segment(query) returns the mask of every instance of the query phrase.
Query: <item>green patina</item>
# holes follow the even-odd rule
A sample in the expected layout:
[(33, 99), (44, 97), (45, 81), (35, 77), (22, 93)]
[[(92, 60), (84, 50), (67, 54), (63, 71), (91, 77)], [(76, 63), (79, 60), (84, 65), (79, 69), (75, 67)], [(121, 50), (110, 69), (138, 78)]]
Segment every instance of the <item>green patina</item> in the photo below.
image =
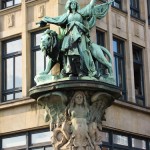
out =
[[(44, 17), (39, 23), (41, 28), (47, 25), (47, 23), (54, 24), (60, 27), (60, 32), (59, 36), (55, 31), (50, 30), (46, 30), (43, 35), (41, 41), (41, 49), (49, 58), (49, 62), (47, 66), (46, 70), (39, 75), (35, 77), (37, 84), (52, 82), (54, 78), (54, 80), (62, 79), (72, 77), (78, 77), (83, 80), (85, 77), (89, 79), (93, 79), (103, 81), (111, 84), (115, 84), (112, 69), (112, 58), (108, 50), (103, 47), (91, 42), (90, 37), (90, 31), (95, 24), (97, 19), (102, 19), (107, 14), (110, 4), (114, 1), (112, 1), (97, 5), (95, 6), (96, 0), (92, 0), (88, 5), (81, 9), (79, 9), (79, 5), (76, 0), (68, 0), (65, 7), (67, 11), (66, 13), (62, 15), (55, 18), (48, 17)], [(61, 74), (54, 77), (50, 74), (51, 69), (59, 61), (61, 70)], [(97, 63), (103, 64), (104, 67), (108, 69), (108, 74), (101, 74), (101, 69)], [(105, 54), (108, 56), (109, 59), (106, 59)]]

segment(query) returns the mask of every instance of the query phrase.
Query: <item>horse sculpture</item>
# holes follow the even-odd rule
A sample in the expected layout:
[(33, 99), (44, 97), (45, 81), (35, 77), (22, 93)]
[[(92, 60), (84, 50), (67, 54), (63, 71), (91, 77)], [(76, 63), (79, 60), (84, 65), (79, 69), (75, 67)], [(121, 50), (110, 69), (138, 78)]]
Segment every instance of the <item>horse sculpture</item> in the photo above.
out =
[[(44, 72), (40, 73), (41, 75), (44, 74), (48, 74), (51, 70), (53, 66), (57, 63), (60, 63), (60, 68), (62, 74), (65, 75), (62, 72), (64, 72), (64, 65), (63, 61), (64, 57), (61, 51), (60, 52), (62, 40), (55, 31), (48, 29), (43, 33), (43, 34), (41, 38), (41, 42), (40, 47), (42, 51), (43, 53), (44, 51), (45, 56), (48, 56), (49, 60), (48, 59), (48, 64)], [(108, 70), (109, 76), (112, 76), (113, 73), (112, 68), (112, 59), (109, 51), (105, 48), (101, 46), (94, 43), (91, 43), (90, 50), (91, 54), (95, 61), (96, 62), (103, 64)], [(97, 72), (100, 73), (99, 68), (97, 68)], [(108, 59), (105, 57), (104, 52), (108, 57)], [(99, 76), (103, 76), (101, 73)]]

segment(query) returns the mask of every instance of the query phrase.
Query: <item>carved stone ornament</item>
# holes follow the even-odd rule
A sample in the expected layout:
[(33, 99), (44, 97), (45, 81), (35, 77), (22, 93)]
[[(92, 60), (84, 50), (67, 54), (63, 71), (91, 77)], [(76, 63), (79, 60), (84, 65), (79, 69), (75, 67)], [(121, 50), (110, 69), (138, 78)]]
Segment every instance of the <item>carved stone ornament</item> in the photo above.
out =
[(9, 27), (13, 27), (14, 26), (15, 16), (14, 14), (8, 14), (7, 17), (7, 26)]
[(139, 25), (135, 25), (135, 30), (134, 28), (135, 34), (135, 36), (140, 37), (140, 32)]
[(45, 12), (45, 5), (43, 4), (39, 6), (38, 7), (38, 18), (40, 18), (44, 16)]
[(112, 96), (109, 94), (103, 92), (99, 92), (95, 93), (91, 96), (88, 95), (86, 91), (85, 92), (81, 91), (76, 91), (72, 96), (68, 96), (68, 94), (65, 94), (61, 92), (53, 92), (49, 94), (46, 94), (38, 98), (38, 102), (45, 110), (44, 118), (47, 123), (49, 120), (50, 126), (50, 130), (53, 131), (53, 145), (55, 150), (100, 150), (99, 145), (102, 141), (101, 142), (102, 138), (101, 132), (102, 128), (102, 121), (105, 120), (105, 112), (106, 108), (110, 106), (113, 100)]
[(120, 24), (122, 23), (121, 20), (121, 16), (120, 15), (116, 15), (116, 27), (120, 29), (121, 29), (122, 25)]

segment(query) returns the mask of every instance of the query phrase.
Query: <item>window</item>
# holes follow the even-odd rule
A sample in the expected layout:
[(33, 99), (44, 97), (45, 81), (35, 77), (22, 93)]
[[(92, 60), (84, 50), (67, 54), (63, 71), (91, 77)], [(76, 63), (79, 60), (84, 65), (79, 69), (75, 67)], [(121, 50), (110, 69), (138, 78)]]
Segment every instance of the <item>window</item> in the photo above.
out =
[[(96, 29), (96, 36), (97, 44), (105, 47), (105, 32), (99, 31), (101, 30)], [(103, 75), (107, 73), (107, 70), (105, 66), (99, 62), (97, 61), (95, 61), (95, 64), (98, 71), (100, 67), (101, 68), (99, 72), (98, 73), (98, 74)]]
[(138, 105), (142, 105), (143, 107), (144, 103), (144, 86), (143, 73), (143, 69), (142, 54), (142, 49), (138, 47), (134, 46), (133, 47), (133, 55), (134, 71), (134, 79), (135, 89), (135, 93), (136, 101)]
[(97, 43), (98, 45), (105, 46), (105, 33), (97, 29), (96, 28), (96, 33)]
[(126, 100), (126, 90), (125, 75), (125, 64), (124, 59), (125, 61), (124, 54), (124, 41), (123, 41), (119, 39), (115, 38), (113, 39), (113, 43), (114, 59), (114, 74), (116, 75), (114, 75), (116, 82), (116, 86), (118, 86), (122, 91), (122, 95), (121, 100)]
[(7, 149), (24, 150), (53, 150), (52, 146), (50, 145), (52, 144), (51, 139), (52, 133), (48, 130), (50, 129), (42, 129), (44, 130), (33, 131), (16, 135), (13, 135), (5, 136), (0, 139), (0, 143), (3, 143), (0, 145), (0, 149), (4, 149), (3, 150)]
[(32, 33), (31, 38), (31, 49), (32, 53), (31, 51), (32, 69), (32, 86), (35, 85), (34, 78), (36, 75), (43, 71), (44, 71), (44, 70), (46, 67), (46, 57), (44, 57), (44, 53), (40, 50), (40, 45), (41, 37), (44, 31), (43, 30), (41, 31), (37, 31), (39, 32)]
[(140, 11), (139, 4), (139, 0), (130, 0), (130, 4), (131, 16), (135, 17), (136, 18), (140, 18)]
[(126, 136), (115, 134), (113, 134), (113, 143), (116, 144), (121, 145), (128, 146), (128, 137)]
[(21, 54), (22, 54), (21, 50), (22, 48), (22, 43), (20, 38), (16, 38), (16, 39), (9, 40), (2, 43), (2, 71), (3, 69), (2, 80), (3, 84), (2, 85), (2, 97), (3, 101), (7, 101), (19, 98), (23, 97), (22, 96), (22, 58)]
[(150, 25), (150, 0), (147, 0), (148, 13), (148, 21)]
[(149, 148), (148, 140), (150, 139), (146, 139), (141, 137), (136, 137), (133, 135), (126, 134), (124, 133), (120, 133), (113, 131), (104, 131), (102, 135), (106, 135), (107, 132), (107, 137), (110, 137), (106, 141), (104, 137), (102, 140), (103, 141), (101, 146), (102, 150), (148, 150)]
[(2, 148), (5, 149), (5, 148), (20, 147), (26, 145), (26, 136), (24, 135), (18, 135), (20, 136), (15, 136), (3, 138), (2, 141)]
[(134, 148), (138, 148), (146, 150), (146, 141), (144, 140), (139, 139), (135, 138), (132, 138), (132, 147)]
[(113, 1), (112, 6), (116, 7), (114, 8), (122, 9), (122, 5), (121, 0), (114, 0), (114, 3)]
[(5, 8), (13, 6), (21, 3), (21, 0), (2, 0), (2, 9), (6, 9)]

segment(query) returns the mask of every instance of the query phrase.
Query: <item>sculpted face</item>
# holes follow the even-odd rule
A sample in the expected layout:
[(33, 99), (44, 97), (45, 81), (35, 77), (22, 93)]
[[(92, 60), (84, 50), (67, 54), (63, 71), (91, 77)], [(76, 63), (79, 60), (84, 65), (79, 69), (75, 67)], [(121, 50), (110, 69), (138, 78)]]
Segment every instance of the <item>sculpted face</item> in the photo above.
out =
[(81, 94), (77, 94), (75, 98), (75, 103), (79, 105), (81, 105), (83, 102), (83, 96)]
[(74, 1), (73, 0), (70, 4), (70, 8), (73, 10), (75, 10), (77, 6), (77, 3)]
[(41, 41), (40, 46), (41, 50), (43, 51), (45, 56), (46, 56), (46, 51), (49, 45), (49, 39), (50, 41), (49, 36), (50, 35), (46, 34), (45, 35), (41, 37)]

